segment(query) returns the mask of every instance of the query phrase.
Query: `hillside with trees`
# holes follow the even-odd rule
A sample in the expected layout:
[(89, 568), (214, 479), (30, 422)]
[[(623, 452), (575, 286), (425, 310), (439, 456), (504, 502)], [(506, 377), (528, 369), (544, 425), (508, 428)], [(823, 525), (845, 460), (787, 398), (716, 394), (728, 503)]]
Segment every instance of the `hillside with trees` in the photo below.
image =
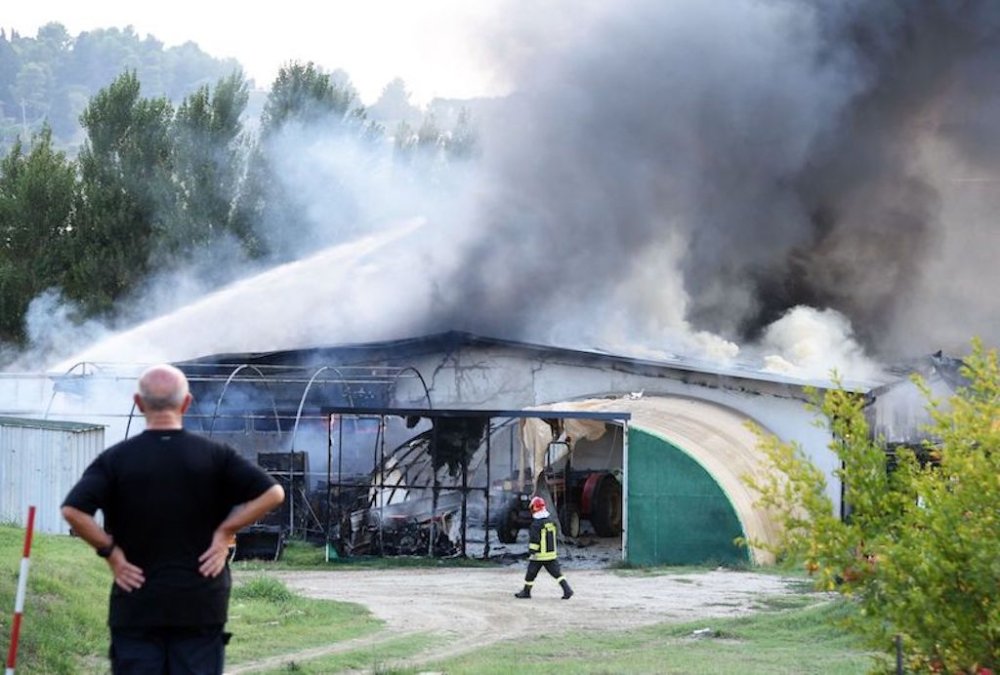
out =
[(23, 140), (40, 131), (47, 122), (57, 146), (74, 146), (81, 140), (79, 118), (89, 99), (125, 71), (134, 72), (147, 94), (161, 96), (176, 103), (200, 87), (213, 83), (241, 67), (234, 59), (214, 59), (192, 42), (168, 48), (153, 36), (140, 37), (131, 27), (100, 29), (71, 36), (63, 25), (53, 22), (40, 28), (35, 37), (22, 36), (15, 31), (0, 30), (0, 146), (8, 150), (18, 136)]
[[(70, 320), (113, 322), (121, 305), (133, 301), (152, 277), (181, 269), (208, 289), (232, 280), (231, 271), (243, 263), (265, 266), (293, 259), (300, 253), (290, 244), (310, 229), (310, 209), (275, 159), (287, 156), (288, 136), (350, 139), (355, 147), (386, 151), (396, 160), (426, 172), (447, 163), (473, 160), (478, 142), (469, 113), (451, 105), (418, 121), (412, 110), (388, 102), (406, 103), (405, 84), (392, 82), (383, 107), (387, 115), (403, 115), (392, 132), (370, 115), (343, 71), (326, 72), (312, 63), (287, 63), (261, 98), (260, 114), (249, 110), (255, 91), (236, 62), (213, 59), (192, 44), (167, 49), (153, 37), (139, 38), (132, 30), (107, 29), (71, 37), (60, 24), (48, 24), (33, 38), (0, 34), (0, 352), (4, 363), (31, 341), (26, 320), (33, 301), (46, 297), (71, 310)], [(324, 212), (323, 218), (335, 224), (343, 236), (356, 234), (353, 213)], [(448, 117), (448, 128), (436, 121)]]

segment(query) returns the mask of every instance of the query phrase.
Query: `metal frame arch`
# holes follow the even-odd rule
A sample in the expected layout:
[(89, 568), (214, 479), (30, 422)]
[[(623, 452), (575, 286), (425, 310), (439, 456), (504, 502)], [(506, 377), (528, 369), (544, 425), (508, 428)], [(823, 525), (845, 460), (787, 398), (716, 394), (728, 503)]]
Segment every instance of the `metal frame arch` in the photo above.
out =
[(129, 414), (128, 420), (125, 431), (124, 437), (126, 440), (129, 436), (131, 423), (137, 406), (135, 402), (133, 401)]
[(427, 409), (432, 410), (433, 406), (430, 393), (422, 374), (413, 366), (407, 366), (396, 373), (392, 383), (394, 390), (396, 385), (396, 384), (402, 375), (408, 371), (412, 371), (416, 375), (424, 389), (427, 403)]
[(278, 432), (281, 432), (280, 416), (277, 410), (276, 400), (267, 378), (257, 365), (249, 364), (242, 364), (235, 368), (226, 380), (217, 400), (210, 428), (208, 432), (209, 437), (213, 436), (215, 423), (221, 406), (221, 403), (230, 384), (243, 369), (252, 368), (261, 377), (265, 384), (272, 399), (272, 408), (275, 418)]
[(74, 364), (68, 369), (65, 371), (64, 375), (68, 375), (72, 373), (78, 366), (83, 368), (83, 372), (81, 372), (81, 375), (86, 375), (86, 366), (88, 365), (93, 366), (95, 370), (99, 370), (98, 363), (91, 361), (79, 361)]
[[(76, 367), (81, 367), (81, 376), (87, 376), (86, 368), (88, 364), (93, 367), (95, 371), (100, 369), (95, 362), (87, 361), (81, 361), (74, 364), (62, 374), (62, 378), (71, 374), (78, 368)], [(54, 387), (47, 405), (42, 419), (47, 420), (57, 392)]]
[[(347, 379), (343, 372), (335, 366), (322, 366), (313, 373), (305, 387), (298, 406), (289, 446), (289, 482), (288, 486), (291, 493), (294, 489), (294, 483), (293, 479), (295, 443), (304, 404), (313, 384), (319, 375), (327, 370), (335, 371), (343, 381)], [(289, 508), (289, 518), (288, 522), (290, 535), (294, 535), (295, 511), (295, 494), (286, 497)], [(353, 399), (350, 395), (350, 390), (347, 388), (349, 404), (354, 407)]]
[[(296, 438), (302, 411), (312, 385), (320, 374), (327, 370), (331, 370), (337, 373), (344, 382), (348, 379), (338, 367), (328, 365), (321, 367), (313, 373), (306, 385), (299, 403), (293, 428), (290, 443), (290, 452), (294, 451)], [(354, 407), (354, 402), (348, 387), (347, 392), (348, 401), (351, 407)]]
[[(98, 362), (88, 361), (79, 361), (68, 368), (61, 377), (65, 377), (70, 375), (79, 367), (81, 371), (79, 376), (84, 377), (88, 376), (87, 369), (89, 365), (92, 369), (91, 375), (101, 372), (103, 369)], [(130, 432), (131, 423), (135, 415), (136, 405), (133, 400), (129, 413), (123, 438), (127, 439)], [(47, 420), (49, 416), (57, 391), (53, 389), (44, 413), (42, 419)]]

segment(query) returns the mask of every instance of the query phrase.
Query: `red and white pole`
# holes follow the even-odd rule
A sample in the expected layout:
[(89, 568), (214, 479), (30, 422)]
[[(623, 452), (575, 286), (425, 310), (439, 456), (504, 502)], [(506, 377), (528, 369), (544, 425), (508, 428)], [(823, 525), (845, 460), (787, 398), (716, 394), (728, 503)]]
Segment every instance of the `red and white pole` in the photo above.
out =
[(11, 628), (10, 645), (6, 665), (5, 675), (13, 675), (15, 666), (17, 649), (26, 591), (28, 572), (30, 564), (30, 553), (36, 506), (29, 506), (28, 519), (25, 537), (23, 555), (21, 562), (20, 571), (15, 602), (15, 611)]

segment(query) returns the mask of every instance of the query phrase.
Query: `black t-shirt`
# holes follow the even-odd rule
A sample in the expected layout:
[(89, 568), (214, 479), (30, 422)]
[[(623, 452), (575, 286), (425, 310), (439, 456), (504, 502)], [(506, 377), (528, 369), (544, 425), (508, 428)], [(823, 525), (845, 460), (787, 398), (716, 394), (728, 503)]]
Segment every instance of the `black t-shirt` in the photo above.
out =
[(63, 504), (93, 515), (99, 508), (104, 514), (105, 527), (130, 562), (144, 570), (145, 585), (129, 593), (112, 584), (109, 617), (110, 627), (222, 625), (226, 622), (230, 585), (229, 567), (213, 579), (200, 575), (198, 557), (210, 546), (214, 531), (235, 506), (259, 496), (276, 483), (265, 471), (239, 456), (233, 448), (183, 430), (148, 431), (112, 446), (99, 455), (68, 494)]

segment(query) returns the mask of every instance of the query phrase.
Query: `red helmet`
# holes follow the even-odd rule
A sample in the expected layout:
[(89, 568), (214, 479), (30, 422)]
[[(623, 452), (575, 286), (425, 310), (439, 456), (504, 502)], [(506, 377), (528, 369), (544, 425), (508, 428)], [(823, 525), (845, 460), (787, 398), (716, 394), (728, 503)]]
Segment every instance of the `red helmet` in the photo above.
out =
[(531, 499), (529, 504), (529, 508), (532, 513), (536, 513), (545, 509), (546, 505), (545, 501), (541, 496), (536, 496)]

